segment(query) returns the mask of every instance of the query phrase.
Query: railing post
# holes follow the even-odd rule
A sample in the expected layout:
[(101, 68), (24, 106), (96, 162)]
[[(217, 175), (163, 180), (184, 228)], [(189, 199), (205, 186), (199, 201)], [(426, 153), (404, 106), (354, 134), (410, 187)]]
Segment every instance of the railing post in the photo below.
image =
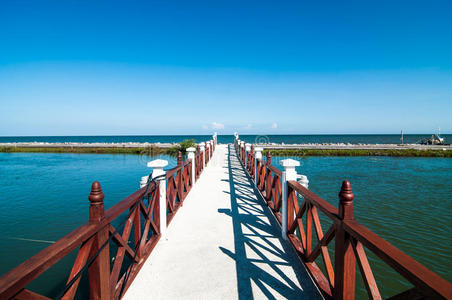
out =
[(211, 153), (211, 145), (210, 141), (207, 141), (206, 144), (206, 151), (208, 162), (210, 161)]
[(336, 224), (335, 253), (335, 272), (334, 295), (334, 299), (354, 299), (355, 291), (355, 259), (350, 237), (348, 233), (344, 230), (343, 220), (353, 220), (353, 202), (354, 196), (352, 192), (351, 186), (349, 181), (343, 181), (339, 196), (339, 220)]
[(248, 172), (249, 168), (248, 170), (249, 157), (249, 154), (251, 150), (251, 145), (248, 143), (246, 143), (245, 146), (245, 168)]
[(255, 149), (254, 147), (255, 155), (255, 167), (254, 165), (255, 171), (255, 182), (257, 185), (258, 181), (257, 182), (258, 175), (258, 169), (257, 171), (258, 162), (261, 158), (262, 160), (262, 150), (264, 150), (260, 147), (256, 147)]
[(241, 155), (242, 163), (246, 162), (245, 161), (245, 142), (243, 141), (241, 141)]
[(297, 180), (297, 173), (295, 169), (298, 166), (300, 166), (300, 162), (292, 159), (286, 159), (281, 161), (281, 165), (284, 167), (284, 171), (282, 173), (282, 235), (284, 239), (288, 239), (287, 233), (288, 229), (288, 187), (287, 182), (293, 180)]
[(204, 169), (205, 163), (205, 143), (203, 142), (199, 144), (201, 153), (202, 153), (202, 163)]
[(214, 142), (213, 138), (210, 142), (212, 152), (211, 150), (211, 158), (213, 155), (214, 149), (215, 147)]
[(159, 212), (160, 233), (162, 238), (165, 238), (166, 234), (167, 224), (167, 210), (166, 187), (166, 180), (165, 176), (160, 175), (166, 175), (166, 172), (162, 169), (168, 165), (168, 161), (159, 159), (147, 163), (147, 167), (153, 167), (152, 178), (157, 178), (155, 177), (162, 176), (158, 179), (159, 183)]
[[(109, 246), (108, 241), (109, 237), (108, 226), (105, 226), (97, 232), (93, 238), (95, 239), (91, 253), (95, 253), (100, 250), (98, 255), (89, 267), (89, 271), (90, 299), (110, 299), (110, 265)], [(89, 218), (90, 223), (98, 223), (102, 222), (105, 216), (104, 203), (104, 196), (99, 182), (95, 181), (92, 185), (89, 197), (90, 205), (89, 211), (90, 219)], [(102, 246), (106, 243), (105, 247)]]
[(195, 153), (196, 149), (192, 147), (190, 147), (185, 150), (188, 152), (188, 159), (191, 159), (191, 166), (192, 166), (191, 170), (191, 174), (192, 186), (194, 185), (195, 181), (195, 176), (196, 178), (195, 171)]

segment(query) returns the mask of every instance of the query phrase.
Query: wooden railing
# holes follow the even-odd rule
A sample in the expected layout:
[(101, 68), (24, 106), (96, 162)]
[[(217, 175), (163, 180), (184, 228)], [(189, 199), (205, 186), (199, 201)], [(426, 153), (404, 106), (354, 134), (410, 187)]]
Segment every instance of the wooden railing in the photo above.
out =
[[(46, 298), (24, 288), (37, 277), (78, 247), (80, 247), (67, 281), (67, 285), (60, 294), (58, 298), (73, 299), (77, 291), (83, 269), (88, 266), (90, 298), (97, 299), (103, 299), (118, 298), (122, 290), (126, 289), (160, 238), (158, 214), (153, 213), (158, 210), (158, 182), (153, 182), (124, 199), (105, 212), (103, 203), (104, 195), (98, 182), (93, 182), (89, 199), (90, 203), (89, 212), (90, 218), (88, 223), (80, 227), (23, 263), (0, 278), (0, 299), (44, 299)], [(128, 210), (128, 213), (121, 234), (113, 225), (115, 220)], [(113, 267), (110, 266), (110, 241), (118, 246)], [(125, 254), (134, 262), (121, 272), (124, 256)], [(129, 246), (132, 229), (135, 243)], [(146, 221), (143, 231), (140, 223), (142, 216)]]
[(200, 150), (200, 148), (201, 147), (197, 146), (197, 153), (195, 157), (195, 175), (196, 179), (198, 179), (202, 172), (204, 168), (203, 155)]
[[(413, 288), (395, 295), (390, 299), (452, 299), (452, 285), (447, 281), (389, 243), (355, 220), (353, 214), (353, 195), (350, 182), (344, 181), (339, 193), (339, 210), (335, 207), (295, 181), (287, 181), (287, 197), (288, 201), (287, 210), (287, 237), (300, 258), (307, 268), (324, 296), (333, 299), (354, 299), (355, 291), (356, 263), (359, 268), (369, 299), (382, 299), (379, 289), (366, 255), (365, 247), (414, 286)], [(244, 148), (236, 140), (235, 145), (239, 157), (276, 218), (281, 223), (282, 183), (282, 172), (275, 167), (271, 165), (271, 154), (267, 153), (267, 161), (260, 159), (255, 160), (255, 166), (248, 165), (254, 160), (255, 152), (245, 153)], [(326, 218), (330, 219), (332, 224), (324, 234), (319, 216), (319, 212), (323, 213)], [(327, 247), (334, 239), (334, 267)], [(318, 266), (315, 261), (321, 255), (325, 271)], [(313, 233), (314, 229), (317, 237), (317, 243), (313, 245)], [(257, 170), (257, 176), (251, 172)]]
[[(0, 299), (50, 299), (26, 288), (30, 283), (70, 253), (79, 249), (66, 284), (55, 298), (62, 299), (73, 299), (79, 289), (79, 284), (83, 275), (88, 272), (89, 284), (89, 299), (118, 299), (124, 294), (161, 237), (159, 212), (160, 184), (166, 183), (167, 224), (169, 224), (193, 186), (192, 177), (192, 163), (195, 163), (195, 172), (197, 179), (205, 167), (203, 163), (203, 154), (198, 151), (193, 162), (189, 158), (183, 163), (179, 152), (178, 165), (167, 172), (163, 181), (149, 181), (147, 185), (121, 201), (106, 211), (104, 209), (104, 195), (98, 182), (93, 182), (89, 198), (89, 222), (81, 226), (4, 275), (0, 279)], [(124, 256), (129, 258), (130, 263), (125, 263)]]

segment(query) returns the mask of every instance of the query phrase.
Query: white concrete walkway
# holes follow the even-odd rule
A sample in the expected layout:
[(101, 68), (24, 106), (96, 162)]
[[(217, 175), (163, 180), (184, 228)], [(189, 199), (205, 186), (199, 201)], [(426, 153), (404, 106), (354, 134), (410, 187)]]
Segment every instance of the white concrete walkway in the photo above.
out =
[(254, 191), (252, 183), (247, 176), (236, 156), (233, 146), (218, 145), (211, 161), (187, 197), (182, 208), (177, 213), (167, 231), (167, 240), (160, 240), (125, 295), (123, 299), (284, 299), (314, 299), (321, 298), (317, 290), (302, 264), (298, 260), (290, 245), (282, 240), (279, 226), (262, 200)]

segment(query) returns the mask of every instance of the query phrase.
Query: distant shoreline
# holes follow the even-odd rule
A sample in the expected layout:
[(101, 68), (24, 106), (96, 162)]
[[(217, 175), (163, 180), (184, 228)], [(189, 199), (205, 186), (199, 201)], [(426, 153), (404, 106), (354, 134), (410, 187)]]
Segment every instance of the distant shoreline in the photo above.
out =
[[(273, 156), (384, 156), (407, 157), (452, 157), (452, 145), (430, 145), (408, 144), (401, 145), (395, 144), (346, 144), (342, 143), (320, 144), (274, 144), (263, 144), (258, 146), (264, 148), (264, 154), (270, 151)], [(77, 153), (110, 154), (135, 154), (158, 155), (165, 154), (170, 155), (174, 155), (174, 149), (179, 145), (176, 143), (135, 143), (131, 142), (127, 143), (53, 143), (32, 142), (28, 143), (0, 143), (0, 152), (7, 153)]]

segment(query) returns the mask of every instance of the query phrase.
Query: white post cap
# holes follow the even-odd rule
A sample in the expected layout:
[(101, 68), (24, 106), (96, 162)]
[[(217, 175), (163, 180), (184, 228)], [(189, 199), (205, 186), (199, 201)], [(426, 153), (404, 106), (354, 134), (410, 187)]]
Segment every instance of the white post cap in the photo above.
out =
[(149, 167), (156, 168), (163, 168), (167, 166), (168, 165), (168, 161), (167, 160), (158, 159), (148, 162), (147, 166)]
[(298, 183), (299, 183), (307, 189), (308, 189), (309, 183), (309, 181), (306, 175), (298, 175)]
[(262, 152), (263, 150), (263, 148), (261, 147), (255, 147), (254, 149), (255, 153)]
[(195, 153), (196, 149), (192, 147), (187, 148), (186, 150), (188, 153), (188, 159), (192, 159), (193, 160), (195, 156)]
[(146, 186), (149, 176), (143, 176), (142, 178), (141, 176), (140, 187), (141, 188), (143, 187)]
[(282, 160), (280, 164), (286, 169), (290, 168), (294, 168), (298, 166), (300, 166), (300, 162), (293, 159), (284, 159), (286, 160)]
[(153, 178), (167, 173), (162, 169), (168, 165), (168, 161), (160, 159), (158, 159), (153, 161), (147, 163), (148, 168), (149, 167), (151, 167), (153, 168), (152, 177)]
[(247, 143), (245, 144), (246, 148), (246, 151), (250, 151), (251, 149), (251, 144)]

